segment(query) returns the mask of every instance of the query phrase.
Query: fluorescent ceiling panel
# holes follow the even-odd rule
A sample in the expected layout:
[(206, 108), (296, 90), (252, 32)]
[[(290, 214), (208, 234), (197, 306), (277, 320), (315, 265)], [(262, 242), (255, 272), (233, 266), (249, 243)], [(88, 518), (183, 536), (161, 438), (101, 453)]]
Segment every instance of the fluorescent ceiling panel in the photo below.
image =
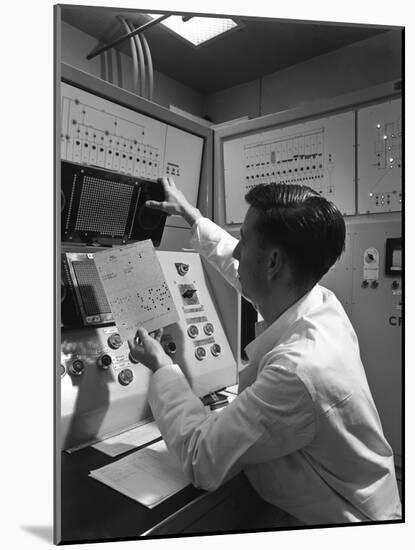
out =
[[(197, 46), (222, 34), (238, 26), (232, 19), (224, 19), (204, 17), (193, 17), (184, 23), (181, 16), (171, 16), (160, 23), (190, 42), (194, 45)], [(149, 17), (156, 19), (161, 16), (158, 14), (148, 14)]]

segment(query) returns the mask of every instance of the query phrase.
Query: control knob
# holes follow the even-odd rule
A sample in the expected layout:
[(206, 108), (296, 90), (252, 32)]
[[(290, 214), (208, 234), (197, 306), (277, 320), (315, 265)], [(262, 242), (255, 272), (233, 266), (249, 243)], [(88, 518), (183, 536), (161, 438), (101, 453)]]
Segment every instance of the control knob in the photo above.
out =
[(190, 325), (187, 330), (188, 334), (191, 338), (195, 338), (199, 333), (198, 329), (196, 325)]
[(108, 344), (110, 347), (110, 348), (115, 350), (116, 349), (120, 348), (122, 344), (122, 340), (119, 334), (120, 333), (112, 333), (108, 338)]
[(110, 355), (106, 354), (102, 354), (97, 360), (97, 365), (104, 370), (107, 370), (110, 366), (112, 363), (112, 359)]
[(188, 290), (187, 288), (183, 294), (182, 293), (183, 298), (189, 299), (187, 298), (192, 298), (195, 293), (196, 293), (196, 289), (192, 289), (188, 288)]
[(220, 355), (221, 351), (221, 346), (218, 344), (216, 343), (211, 346), (211, 351), (212, 355), (216, 357)]
[(165, 352), (169, 355), (173, 355), (175, 354), (177, 350), (177, 346), (175, 342), (173, 341), (171, 341), (166, 344), (165, 344), (164, 348)]
[(79, 376), (83, 374), (85, 369), (85, 366), (82, 360), (74, 360), (70, 366), (69, 367), (69, 371), (72, 375), (77, 376)]
[(214, 330), (214, 327), (212, 323), (206, 323), (204, 326), (204, 331), (206, 335), (210, 335), (213, 334)]
[(179, 275), (182, 276), (186, 275), (189, 269), (189, 265), (188, 264), (180, 263), (175, 263), (176, 268)]
[(118, 379), (121, 385), (126, 386), (130, 384), (133, 380), (134, 376), (132, 370), (130, 369), (124, 369), (118, 374)]
[(197, 347), (195, 351), (195, 355), (198, 360), (202, 360), (205, 358), (206, 354), (206, 350), (202, 347)]

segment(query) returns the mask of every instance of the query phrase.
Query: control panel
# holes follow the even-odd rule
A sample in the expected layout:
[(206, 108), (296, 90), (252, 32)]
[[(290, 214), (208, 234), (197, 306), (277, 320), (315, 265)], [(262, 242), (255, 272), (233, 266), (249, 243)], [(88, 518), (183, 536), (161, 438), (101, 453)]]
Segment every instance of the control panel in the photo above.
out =
[(302, 184), (313, 188), (320, 194), (336, 204), (343, 214), (355, 214), (355, 192), (354, 125), (354, 112), (349, 112), (283, 127), (263, 130), (253, 134), (230, 138), (223, 143), (225, 204), (226, 210), (226, 224), (242, 223), (248, 207), (244, 199), (245, 194), (253, 187), (262, 183)]
[(393, 212), (402, 210), (402, 104), (400, 99), (390, 101), (358, 110), (358, 209), (359, 213)]
[(158, 251), (158, 256), (180, 318), (179, 322), (165, 328), (162, 341), (165, 351), (181, 366), (195, 393), (200, 397), (236, 383), (236, 364), (209, 290), (208, 282), (199, 255), (191, 252), (177, 252)]
[[(62, 306), (63, 329), (62, 333), (61, 362), (58, 375), (61, 379), (61, 445), (64, 450), (86, 445), (115, 433), (128, 429), (151, 417), (147, 396), (151, 371), (131, 358), (127, 341), (123, 341), (115, 324), (96, 270), (92, 252), (64, 253), (66, 293)], [(195, 394), (201, 398), (237, 382), (237, 366), (213, 300), (208, 281), (199, 255), (193, 252), (178, 252), (156, 251), (157, 256), (179, 315), (179, 321), (164, 328), (161, 344), (168, 355), (181, 367)]]
[(138, 178), (155, 181), (160, 177), (167, 175), (173, 176), (178, 186), (193, 205), (197, 202), (198, 185), (194, 185), (200, 178), (204, 142), (203, 138), (160, 121), (119, 104), (63, 82), (61, 88), (61, 134), (60, 139), (62, 160), (91, 167), (93, 166)]
[(132, 363), (129, 358), (129, 348), (127, 342), (122, 342), (116, 326), (76, 329), (62, 332), (60, 373), (61, 381), (61, 445), (65, 450), (91, 443), (104, 437), (140, 423), (144, 419), (150, 417), (151, 413), (146, 399), (150, 375), (150, 371), (142, 366)]

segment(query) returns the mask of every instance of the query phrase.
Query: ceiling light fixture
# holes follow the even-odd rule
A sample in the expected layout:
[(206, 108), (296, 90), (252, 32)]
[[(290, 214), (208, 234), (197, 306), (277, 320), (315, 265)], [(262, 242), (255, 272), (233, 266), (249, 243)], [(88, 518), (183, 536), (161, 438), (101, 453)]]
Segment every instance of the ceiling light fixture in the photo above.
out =
[[(238, 27), (237, 23), (231, 19), (225, 19), (206, 17), (186, 17), (184, 22), (182, 16), (174, 16), (172, 15), (159, 24), (166, 27), (195, 46), (203, 44), (229, 31)], [(155, 19), (161, 16), (158, 14), (147, 14), (150, 18)]]

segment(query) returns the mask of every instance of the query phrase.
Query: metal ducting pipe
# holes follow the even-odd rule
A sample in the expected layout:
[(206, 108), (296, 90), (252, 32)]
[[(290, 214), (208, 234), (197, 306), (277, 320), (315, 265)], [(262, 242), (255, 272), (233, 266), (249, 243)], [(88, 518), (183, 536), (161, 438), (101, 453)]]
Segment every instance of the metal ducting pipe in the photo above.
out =
[[(133, 66), (133, 89), (134, 93), (138, 94), (139, 73), (138, 60), (138, 54), (135, 42), (133, 37), (129, 38), (130, 44)], [(129, 33), (131, 29), (129, 25), (125, 19), (121, 16), (117, 16), (117, 18), (126, 32)]]
[(148, 75), (149, 86), (148, 87), (148, 98), (151, 102), (153, 98), (154, 79), (152, 59), (150, 49), (148, 43), (143, 33), (141, 37), (145, 54), (147, 59)]
[[(147, 77), (146, 74), (145, 62), (143, 48), (140, 39), (140, 37), (137, 33), (133, 38), (135, 45), (139, 62), (140, 72), (140, 90), (139, 94), (141, 97), (145, 97), (145, 89)], [(127, 21), (127, 25), (131, 32), (135, 31), (133, 23)]]

